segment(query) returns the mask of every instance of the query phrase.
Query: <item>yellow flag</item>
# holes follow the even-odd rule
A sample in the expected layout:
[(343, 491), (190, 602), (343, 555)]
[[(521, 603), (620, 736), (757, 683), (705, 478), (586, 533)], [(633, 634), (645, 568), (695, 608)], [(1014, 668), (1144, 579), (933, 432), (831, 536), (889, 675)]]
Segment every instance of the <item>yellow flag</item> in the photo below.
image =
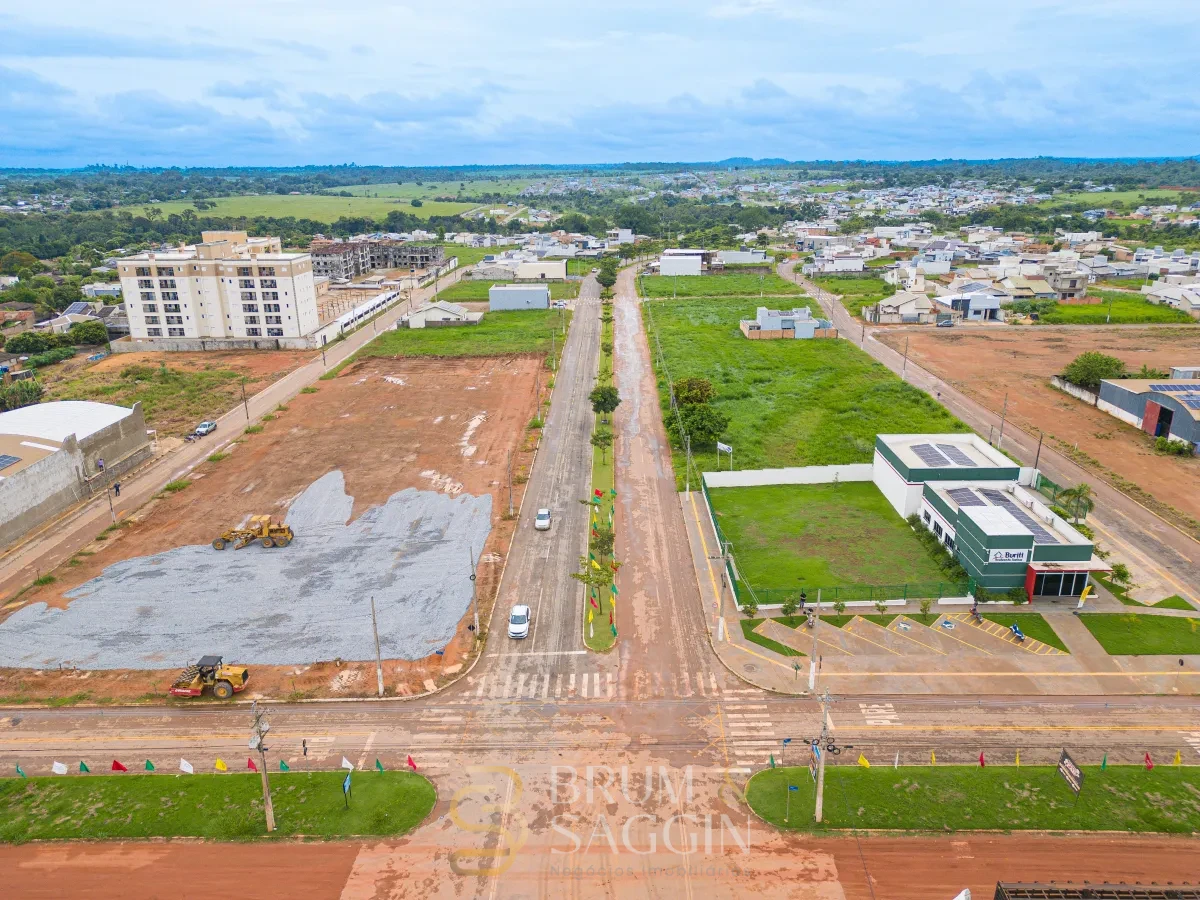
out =
[(1177, 750), (1172, 764), (1177, 766), (1181, 765), (1181, 751)]
[(219, 771), (227, 771), (227, 765), (222, 759), (218, 758), (215, 762), (215, 768)]
[(870, 768), (870, 764), (866, 757), (861, 752), (857, 761), (859, 766), (866, 768)]
[(597, 562), (595, 559), (591, 560), (591, 564), (596, 570), (600, 570), (602, 568), (601, 567)]
[(936, 756), (935, 751), (931, 751), (931, 765), (936, 765)]
[(1018, 750), (1017, 749), (1016, 754), (1015, 763), (1018, 768), (1020, 765), (1020, 751)]
[(588, 613), (587, 621), (590, 623), (593, 621), (594, 613), (593, 609), (589, 608)]

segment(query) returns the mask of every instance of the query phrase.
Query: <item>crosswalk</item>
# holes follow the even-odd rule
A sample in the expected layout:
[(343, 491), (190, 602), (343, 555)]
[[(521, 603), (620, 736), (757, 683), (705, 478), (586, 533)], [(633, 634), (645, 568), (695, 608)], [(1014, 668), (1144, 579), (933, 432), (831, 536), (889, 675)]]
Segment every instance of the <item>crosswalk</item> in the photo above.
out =
[(466, 676), (466, 690), (450, 703), (460, 705), (491, 701), (538, 700), (550, 702), (670, 699), (710, 699), (762, 695), (761, 689), (726, 686), (727, 675), (710, 672), (635, 672), (623, 679), (617, 671), (564, 671), (542, 670), (533, 672), (503, 671)]
[(730, 702), (723, 707), (725, 740), (730, 756), (737, 766), (729, 768), (731, 772), (749, 772), (752, 767), (760, 766), (768, 762), (771, 755), (779, 753), (782, 739), (776, 733), (768, 705), (749, 702)]

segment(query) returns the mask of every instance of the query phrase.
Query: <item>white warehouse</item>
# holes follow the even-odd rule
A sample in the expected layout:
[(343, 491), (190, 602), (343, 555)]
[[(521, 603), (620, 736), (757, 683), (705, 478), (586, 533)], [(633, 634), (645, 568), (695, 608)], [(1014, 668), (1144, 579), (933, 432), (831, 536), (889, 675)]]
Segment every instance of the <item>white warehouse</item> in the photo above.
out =
[(489, 310), (496, 311), (546, 309), (550, 308), (550, 291), (548, 286), (535, 284), (495, 284), (489, 288)]

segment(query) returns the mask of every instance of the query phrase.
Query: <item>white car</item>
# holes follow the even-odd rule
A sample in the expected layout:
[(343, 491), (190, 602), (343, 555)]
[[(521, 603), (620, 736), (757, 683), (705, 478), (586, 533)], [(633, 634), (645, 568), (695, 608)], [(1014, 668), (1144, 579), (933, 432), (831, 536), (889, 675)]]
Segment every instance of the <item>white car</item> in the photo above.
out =
[(535, 519), (534, 526), (535, 530), (548, 531), (551, 526), (551, 513), (549, 509), (543, 508), (538, 510)]
[(528, 637), (530, 628), (531, 614), (530, 606), (522, 605), (515, 605), (511, 611), (508, 626), (508, 637), (515, 639), (523, 639)]

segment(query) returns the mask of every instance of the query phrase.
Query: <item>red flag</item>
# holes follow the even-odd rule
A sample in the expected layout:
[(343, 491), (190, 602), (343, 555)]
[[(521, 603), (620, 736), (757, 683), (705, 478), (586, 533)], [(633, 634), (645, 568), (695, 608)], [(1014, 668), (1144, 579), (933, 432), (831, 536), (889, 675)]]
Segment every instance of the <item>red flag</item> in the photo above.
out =
[(410, 753), (407, 757), (407, 764), (414, 772), (417, 771), (417, 766)]
[(602, 490), (598, 489), (594, 489), (594, 496), (598, 498), (602, 498), (603, 494)]
[(117, 772), (126, 772), (128, 771), (127, 767), (118, 761), (114, 759), (111, 766), (112, 771)]
[(1147, 770), (1152, 770), (1154, 766), (1149, 752), (1145, 752), (1144, 759), (1144, 765)]
[(592, 606), (598, 610), (599, 610), (599, 607), (595, 599), (596, 598), (589, 598), (589, 601)]
[(984, 768), (986, 765), (984, 753), (981, 751), (979, 758), (979, 765)]
[(258, 769), (256, 764), (252, 758), (248, 757), (247, 762), (247, 768), (251, 771), (257, 772)]
[(613, 615), (612, 611), (610, 611), (609, 618), (610, 625), (613, 624)]

